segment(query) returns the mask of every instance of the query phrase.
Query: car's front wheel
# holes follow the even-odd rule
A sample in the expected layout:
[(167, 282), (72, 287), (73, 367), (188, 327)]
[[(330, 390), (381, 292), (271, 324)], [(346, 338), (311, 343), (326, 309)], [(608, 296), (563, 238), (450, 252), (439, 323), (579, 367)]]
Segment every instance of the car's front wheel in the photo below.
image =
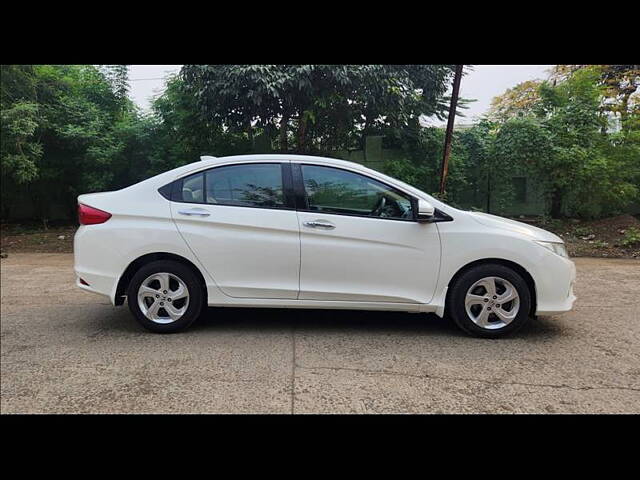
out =
[(447, 309), (456, 324), (464, 331), (475, 336), (490, 338), (496, 338), (518, 330), (530, 319), (531, 295), (527, 284), (520, 274), (512, 269), (500, 264), (482, 264), (471, 268), (462, 274), (454, 283), (448, 299)]
[(186, 329), (197, 319), (203, 306), (204, 298), (203, 289), (198, 278), (191, 268), (179, 262), (168, 260), (160, 260), (149, 263), (138, 270), (130, 282), (127, 295), (129, 308), (140, 324), (148, 330), (158, 333), (173, 333)]

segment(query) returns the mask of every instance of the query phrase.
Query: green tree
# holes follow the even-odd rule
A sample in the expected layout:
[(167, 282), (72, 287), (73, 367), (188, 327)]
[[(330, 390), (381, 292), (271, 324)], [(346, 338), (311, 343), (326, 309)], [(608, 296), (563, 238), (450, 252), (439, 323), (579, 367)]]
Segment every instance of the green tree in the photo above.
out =
[[(455, 206), (473, 203), (481, 192), (486, 192), (488, 166), (493, 138), (490, 132), (491, 125), (488, 121), (463, 131), (454, 130), (447, 183), (447, 196), (444, 200)], [(445, 133), (443, 128), (417, 126), (397, 132), (398, 136), (392, 145), (401, 148), (404, 158), (386, 162), (384, 166), (385, 173), (423, 190), (435, 194), (438, 189)]]
[(400, 128), (418, 120), (419, 115), (442, 115), (447, 107), (443, 97), (452, 74), (452, 66), (448, 65), (185, 65), (181, 71), (187, 91), (196, 97), (198, 109), (204, 120), (232, 130), (246, 132), (250, 138), (257, 127), (270, 134), (278, 130), (279, 151), (293, 150), (304, 153), (351, 147), (355, 143), (362, 143), (363, 136), (383, 127)]
[[(622, 211), (638, 194), (637, 137), (633, 129), (626, 129), (619, 135), (609, 133), (607, 127), (607, 111), (602, 107), (607, 97), (601, 66), (584, 67), (558, 70), (563, 72), (562, 76), (541, 84), (538, 91), (539, 99), (519, 118), (512, 118), (500, 124), (495, 153), (496, 157), (504, 162), (509, 161), (527, 171), (537, 183), (545, 188), (549, 195), (550, 215), (555, 218), (565, 215), (593, 217)], [(634, 115), (631, 111), (625, 122), (631, 126)]]
[(493, 98), (489, 112), (489, 117), (498, 121), (505, 121), (511, 118), (525, 116), (534, 113), (535, 107), (539, 104), (540, 100), (539, 88), (542, 82), (538, 80), (529, 80), (518, 84), (512, 88), (506, 90), (506, 92)]
[(30, 102), (19, 101), (7, 108), (1, 110), (1, 119), (3, 126), (1, 144), (1, 165), (3, 178), (12, 178), (20, 184), (34, 180), (38, 175), (37, 163), (42, 154), (42, 146), (37, 140), (35, 134), (41, 120), (39, 116), (38, 105)]
[(599, 151), (603, 138), (600, 133), (607, 123), (599, 108), (602, 92), (598, 84), (599, 72), (595, 69), (580, 69), (572, 74), (567, 80), (554, 86), (549, 83), (544, 83), (540, 90), (542, 98), (540, 116), (543, 126), (550, 136), (552, 144), (552, 153), (541, 157), (536, 166), (547, 175), (550, 186), (551, 216), (555, 218), (572, 211), (567, 211), (570, 191), (575, 199), (572, 203), (581, 210), (585, 210), (577, 203), (582, 199), (587, 202), (585, 187), (591, 192), (587, 195), (592, 195), (597, 186), (589, 186), (593, 179), (590, 173), (596, 171), (603, 173), (606, 163)]
[[(409, 184), (427, 192), (437, 191), (439, 175), (439, 166), (442, 156), (444, 140), (444, 129), (433, 127), (422, 128), (416, 125), (416, 127), (399, 132), (394, 142), (388, 146), (397, 146), (402, 150), (404, 158), (386, 162), (384, 166), (384, 172)], [(450, 167), (451, 176), (454, 180), (450, 184), (456, 182), (455, 152), (451, 154)]]
[(42, 155), (42, 146), (35, 134), (40, 121), (37, 104), (19, 101), (7, 108), (2, 108), (1, 117), (2, 126), (0, 138), (0, 177), (2, 181), (1, 195), (2, 207), (2, 218), (9, 217), (12, 205), (12, 199), (15, 194), (16, 189), (14, 185), (28, 184), (36, 179), (38, 175), (38, 169), (37, 165)]
[(38, 128), (42, 121), (42, 117), (38, 107), (35, 74), (31, 65), (2, 65), (0, 79), (0, 118), (1, 122), (0, 137), (0, 167), (2, 214), (3, 219), (11, 214), (13, 205), (12, 200), (20, 187), (35, 180), (38, 175), (38, 164), (42, 155), (42, 145), (38, 136)]
[(38, 127), (42, 120), (38, 107), (33, 68), (28, 65), (2, 65), (0, 79), (0, 102), (2, 127), (1, 131), (0, 158), (2, 179), (12, 179), (20, 183), (31, 181), (37, 176), (37, 161), (42, 153), (42, 147), (36, 135)]
[(146, 125), (128, 98), (124, 98), (99, 68), (88, 65), (39, 65), (35, 66), (2, 66), (2, 175), (3, 187), (3, 219), (8, 216), (17, 199), (25, 196), (31, 199), (37, 210), (37, 214), (45, 223), (50, 216), (52, 204), (62, 204), (71, 219), (75, 213), (77, 195), (89, 191), (119, 188), (139, 179), (144, 173), (148, 146)]
[(130, 88), (129, 85), (129, 65), (103, 65), (100, 69), (109, 83), (114, 96), (122, 111), (124, 113), (130, 109), (130, 101), (128, 97)]
[(198, 111), (195, 96), (185, 88), (182, 80), (177, 76), (173, 76), (168, 79), (165, 91), (152, 102), (153, 115), (148, 119), (152, 140), (152, 152), (150, 158), (150, 173), (159, 173), (178, 166), (198, 160), (201, 155), (212, 155), (221, 156), (251, 153), (252, 145), (248, 135), (244, 132), (232, 132), (224, 129), (219, 122), (207, 121)]
[(550, 79), (554, 86), (569, 80), (578, 72), (582, 70), (590, 70), (598, 73), (597, 83), (601, 88), (602, 101), (599, 108), (604, 112), (608, 112), (619, 118), (622, 129), (628, 131), (634, 128), (633, 121), (637, 119), (640, 108), (640, 94), (637, 90), (640, 86), (640, 65), (557, 65), (552, 69)]
[(509, 202), (511, 193), (509, 189), (511, 176), (515, 171), (527, 172), (531, 180), (545, 190), (549, 190), (555, 193), (555, 199), (562, 198), (560, 189), (565, 187), (565, 179), (572, 166), (555, 161), (552, 136), (536, 117), (517, 117), (509, 119), (500, 125), (496, 134), (491, 154), (491, 164), (487, 171), (488, 175), (496, 180), (492, 183), (497, 187), (503, 203)]

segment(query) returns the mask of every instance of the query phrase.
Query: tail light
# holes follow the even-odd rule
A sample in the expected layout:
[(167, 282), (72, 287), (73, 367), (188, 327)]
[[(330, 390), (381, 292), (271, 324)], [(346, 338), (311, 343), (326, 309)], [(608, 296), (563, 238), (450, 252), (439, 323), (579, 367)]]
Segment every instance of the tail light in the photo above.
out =
[(82, 204), (78, 204), (78, 220), (81, 225), (87, 225), (100, 224), (105, 222), (112, 216), (110, 213)]

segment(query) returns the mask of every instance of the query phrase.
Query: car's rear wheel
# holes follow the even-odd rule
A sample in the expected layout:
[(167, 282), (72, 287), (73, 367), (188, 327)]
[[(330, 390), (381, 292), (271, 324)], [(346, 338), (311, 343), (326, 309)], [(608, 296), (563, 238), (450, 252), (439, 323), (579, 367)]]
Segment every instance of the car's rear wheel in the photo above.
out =
[(158, 260), (150, 263), (140, 268), (133, 277), (129, 285), (127, 294), (129, 308), (141, 325), (151, 331), (159, 333), (173, 333), (186, 329), (197, 319), (203, 306), (204, 300), (203, 288), (198, 278), (191, 268), (181, 263), (169, 260)]
[(466, 271), (456, 280), (449, 295), (447, 309), (456, 324), (463, 330), (471, 335), (488, 338), (496, 338), (514, 332), (522, 327), (530, 319), (531, 295), (527, 284), (520, 274), (512, 269), (500, 264), (481, 264)]

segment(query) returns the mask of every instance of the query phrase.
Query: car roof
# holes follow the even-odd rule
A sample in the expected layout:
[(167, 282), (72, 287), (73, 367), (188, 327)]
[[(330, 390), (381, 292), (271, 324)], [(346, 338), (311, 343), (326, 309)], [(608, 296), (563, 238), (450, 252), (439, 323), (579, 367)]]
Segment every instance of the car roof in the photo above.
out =
[(154, 184), (172, 181), (183, 176), (198, 172), (219, 165), (243, 163), (264, 162), (284, 162), (307, 163), (332, 166), (341, 167), (373, 175), (381, 175), (381, 173), (370, 169), (360, 164), (343, 160), (325, 157), (305, 155), (283, 154), (249, 154), (247, 155), (237, 155), (221, 157), (201, 156), (201, 160), (192, 162), (162, 173), (140, 183), (150, 182)]
[(306, 163), (339, 167), (342, 167), (371, 175), (381, 175), (381, 172), (373, 170), (361, 164), (334, 158), (307, 155), (291, 154), (249, 154), (245, 155), (237, 155), (221, 157), (206, 156), (200, 156), (201, 160), (187, 164), (172, 170), (164, 173), (175, 178), (219, 165), (241, 163), (245, 162), (249, 163), (262, 161), (275, 162), (283, 162)]
[(284, 162), (289, 161), (297, 163), (302, 163), (306, 162), (332, 165), (369, 170), (361, 164), (340, 159), (308, 155), (290, 154), (248, 154), (246, 155), (237, 155), (221, 157), (206, 156), (202, 156), (200, 162), (195, 162), (189, 165), (196, 167), (204, 164), (213, 166), (217, 164), (248, 161), (246, 162), (261, 161), (275, 161)]

